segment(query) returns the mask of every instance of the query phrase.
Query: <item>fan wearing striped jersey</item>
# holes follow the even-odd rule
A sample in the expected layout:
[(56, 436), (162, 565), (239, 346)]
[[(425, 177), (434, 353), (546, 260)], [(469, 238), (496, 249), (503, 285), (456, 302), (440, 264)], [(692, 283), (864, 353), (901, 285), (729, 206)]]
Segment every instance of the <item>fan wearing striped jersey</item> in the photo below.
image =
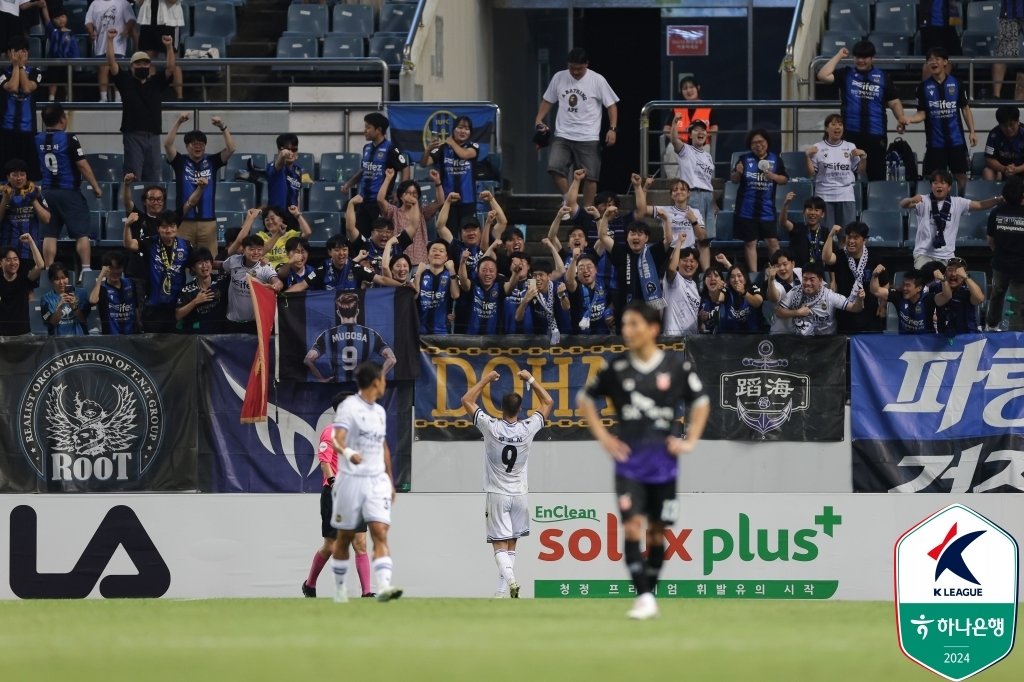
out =
[(520, 587), (513, 573), (517, 540), (529, 534), (527, 462), (533, 440), (544, 424), (553, 406), (553, 399), (541, 384), (526, 370), (520, 370), (516, 376), (525, 383), (524, 393), (535, 390), (539, 405), (526, 420), (518, 420), (524, 397), (514, 391), (501, 398), (501, 419), (494, 418), (479, 407), (478, 400), (485, 387), (499, 379), (499, 373), (493, 370), (468, 390), (461, 400), (463, 408), (483, 434), (485, 445), (484, 489), (486, 493), (487, 542), (493, 545), (494, 557), (500, 574), (496, 597), (519, 598)]

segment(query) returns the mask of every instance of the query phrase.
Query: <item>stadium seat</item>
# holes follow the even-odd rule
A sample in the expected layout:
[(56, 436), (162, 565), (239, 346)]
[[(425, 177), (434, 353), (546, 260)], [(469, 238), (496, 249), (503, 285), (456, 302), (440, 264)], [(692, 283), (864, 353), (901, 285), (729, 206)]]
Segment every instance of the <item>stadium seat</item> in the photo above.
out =
[(336, 234), (341, 234), (341, 214), (337, 212), (318, 212), (310, 211), (303, 214), (312, 231), (309, 241), (311, 246), (317, 247), (321, 247), (325, 246), (327, 239)]
[(866, 209), (861, 216), (861, 221), (869, 225), (870, 231), (868, 242), (870, 246), (889, 247), (899, 247), (904, 242), (902, 213), (895, 210), (878, 210)]
[(802, 209), (805, 201), (809, 198), (814, 195), (814, 187), (813, 183), (803, 182), (792, 182), (785, 185), (776, 187), (776, 209), (781, 208), (787, 194), (791, 191), (796, 195), (791, 203), (791, 205)]
[(780, 155), (786, 168), (789, 178), (810, 178), (811, 176), (807, 169), (806, 154), (802, 151), (792, 151), (788, 152), (782, 152)]
[(982, 291), (987, 297), (988, 289), (988, 277), (985, 271), (972, 270), (967, 273), (969, 278), (973, 280), (978, 284)]
[(985, 152), (974, 152), (971, 157), (970, 177), (973, 179), (981, 179), (982, 174), (986, 166)]
[(245, 181), (249, 180), (249, 165), (251, 160), (253, 168), (263, 171), (266, 167), (268, 162), (267, 155), (260, 153), (241, 153), (237, 152), (228, 159), (227, 164), (223, 167), (221, 179), (227, 181)]
[(84, 155), (98, 181), (102, 183), (110, 182), (118, 184), (124, 176), (124, 161), (123, 154), (109, 153), (93, 153)]
[(332, 13), (332, 32), (357, 34), (367, 38), (374, 33), (374, 11), (371, 5), (345, 5), (339, 4), (334, 6)]
[(734, 212), (729, 210), (719, 212), (716, 222), (716, 236), (713, 241), (716, 247), (721, 248), (736, 248), (742, 245), (742, 241), (735, 239), (734, 234)]
[(123, 244), (123, 230), (125, 217), (126, 213), (122, 210), (115, 210), (107, 213), (103, 230), (101, 234), (100, 245), (109, 248), (121, 248)]
[(378, 32), (387, 32), (407, 34), (411, 26), (416, 7), (413, 3), (385, 3), (381, 8)]
[(987, 246), (987, 231), (988, 211), (975, 211), (961, 217), (959, 228), (956, 241), (957, 246), (978, 246), (982, 247)]
[(749, 150), (740, 150), (732, 153), (730, 159), (730, 163), (728, 171), (731, 173), (733, 169), (739, 161), (745, 154), (749, 153)]
[(840, 31), (857, 32), (862, 35), (869, 32), (871, 23), (870, 4), (861, 0), (834, 0), (829, 4), (828, 21), (828, 29), (832, 31)]
[(867, 195), (866, 208), (874, 210), (886, 210), (893, 211), (900, 210), (899, 201), (909, 197), (909, 188), (908, 183), (899, 181), (874, 181), (867, 184)]
[(326, 5), (317, 5), (303, 4), (301, 5), (292, 5), (288, 8), (286, 30), (322, 37), (328, 32), (329, 25), (328, 20), (328, 9)]
[(727, 181), (724, 186), (723, 203), (723, 209), (727, 211), (731, 211), (735, 210), (736, 201), (738, 189), (738, 183)]
[[(276, 56), (280, 59), (298, 59), (309, 60), (318, 58), (318, 39), (313, 36), (283, 36), (277, 40)], [(272, 66), (273, 71), (297, 71), (312, 72), (315, 68), (312, 64), (308, 66)]]
[(361, 58), (365, 56), (366, 48), (364, 37), (358, 34), (346, 33), (331, 33), (324, 37), (322, 55), (325, 58)]
[(244, 212), (256, 205), (255, 184), (247, 182), (223, 182), (217, 184), (214, 206), (215, 214), (224, 211)]
[[(218, 227), (218, 239), (220, 243), (224, 244), (223, 236), (225, 230), (232, 228), (240, 228), (245, 219), (245, 212), (229, 211), (219, 212), (218, 210), (216, 220)], [(259, 230), (259, 224), (253, 226), (253, 233)], [(224, 246), (229, 246), (225, 243)]]
[(193, 35), (211, 36), (222, 37), (229, 43), (234, 39), (237, 33), (237, 26), (235, 14), (235, 8), (230, 2), (219, 2), (215, 0), (211, 0), (195, 5), (193, 12)]
[[(154, 183), (136, 182), (131, 183), (130, 188), (132, 200), (135, 206), (141, 210), (145, 204), (143, 196), (144, 189), (152, 185), (156, 184), (164, 188), (167, 193), (167, 200), (166, 205), (168, 210), (173, 207), (172, 194), (175, 188), (174, 183), (169, 184), (164, 182)], [(122, 210), (126, 207), (122, 205), (123, 187), (119, 187), (118, 191), (113, 199), (113, 205), (115, 210)]]
[(43, 42), (41, 38), (37, 36), (30, 36), (27, 38), (28, 44), (28, 57), (31, 59), (38, 59), (43, 58)]
[(913, 36), (917, 29), (916, 16), (916, 7), (912, 0), (879, 0), (875, 5), (875, 13), (874, 28), (879, 31), (900, 34), (908, 37)]
[(402, 56), (404, 45), (404, 40), (399, 36), (395, 34), (376, 34), (370, 38), (369, 49), (369, 57), (382, 59), (389, 67), (397, 68), (401, 66), (403, 60)]
[(876, 46), (876, 55), (878, 58), (899, 57), (910, 55), (910, 36), (897, 33), (885, 32), (874, 32), (868, 35), (868, 39)]
[(966, 30), (973, 32), (984, 33), (994, 36), (998, 34), (998, 19), (1000, 12), (1000, 0), (988, 0), (983, 2), (971, 2), (967, 5), (966, 18)]
[(995, 181), (975, 180), (969, 180), (965, 188), (964, 197), (971, 200), (982, 200), (1001, 195), (1003, 186), (1002, 182)]
[(106, 215), (106, 211), (90, 211), (89, 216), (89, 237), (94, 242), (98, 242), (101, 236)]
[[(183, 44), (186, 54), (190, 51), (196, 51), (201, 54), (211, 54), (215, 51), (218, 58), (228, 57), (227, 42), (224, 37), (195, 35), (184, 38)], [(199, 67), (190, 67), (188, 72), (210, 73), (223, 71), (223, 67), (213, 66), (201, 66)]]
[(992, 33), (984, 31), (974, 31), (968, 30), (963, 33), (961, 41), (964, 56), (971, 57), (991, 57), (996, 46), (996, 36)]
[[(87, 3), (77, 3), (65, 2), (64, 5), (67, 17), (67, 27), (76, 35), (86, 34), (85, 19), (87, 11)], [(81, 56), (87, 56), (89, 52), (83, 52)]]
[(111, 209), (114, 200), (110, 197), (116, 196), (118, 189), (117, 183), (105, 182), (102, 181), (99, 183), (103, 193), (103, 197), (97, 198), (93, 192), (92, 186), (88, 183), (83, 181), (80, 186), (81, 191), (85, 198), (89, 210), (104, 213)]
[(849, 31), (830, 31), (823, 32), (820, 44), (819, 54), (830, 57), (844, 47), (848, 50), (852, 50), (853, 45), (862, 37)]
[(298, 152), (296, 162), (302, 170), (305, 177), (308, 174), (310, 182), (315, 176), (315, 159), (313, 154), (309, 152)]
[(341, 191), (340, 184), (329, 182), (315, 182), (310, 186), (307, 210), (313, 212), (343, 212), (347, 203), (349, 195)]
[(361, 155), (357, 153), (325, 153), (321, 155), (317, 176), (317, 180), (333, 182), (344, 182), (359, 172), (361, 165)]

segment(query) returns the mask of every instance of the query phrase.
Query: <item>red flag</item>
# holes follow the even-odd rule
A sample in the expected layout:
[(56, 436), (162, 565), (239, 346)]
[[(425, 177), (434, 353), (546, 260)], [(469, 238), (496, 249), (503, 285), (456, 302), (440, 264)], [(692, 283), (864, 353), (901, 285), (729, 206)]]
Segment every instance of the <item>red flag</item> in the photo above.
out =
[(240, 417), (241, 424), (267, 421), (270, 347), (271, 334), (276, 314), (276, 294), (271, 288), (260, 283), (249, 276), (248, 280), (256, 322), (258, 343), (256, 352), (250, 373)]

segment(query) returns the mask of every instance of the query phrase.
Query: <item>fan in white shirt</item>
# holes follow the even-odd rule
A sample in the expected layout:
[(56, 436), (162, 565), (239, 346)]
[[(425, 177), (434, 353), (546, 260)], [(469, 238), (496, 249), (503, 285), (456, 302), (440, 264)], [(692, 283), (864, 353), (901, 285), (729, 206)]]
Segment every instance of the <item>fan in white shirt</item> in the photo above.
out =
[(768, 304), (762, 307), (765, 317), (770, 320), (770, 333), (795, 333), (791, 318), (784, 318), (774, 314), (775, 306), (779, 303), (793, 290), (801, 288), (802, 269), (797, 267), (794, 254), (789, 248), (782, 248), (771, 254), (769, 261), (770, 265), (766, 270), (766, 280), (765, 293), (767, 301), (776, 304), (771, 307), (771, 317), (766, 310)]
[(863, 308), (865, 293), (864, 287), (857, 287), (855, 296), (848, 299), (823, 285), (824, 270), (819, 263), (807, 266), (803, 271), (801, 287), (792, 289), (784, 298), (775, 311), (776, 316), (792, 321), (793, 333), (808, 336), (831, 335), (836, 333), (837, 326), (836, 311), (860, 312)]
[(825, 135), (821, 144), (813, 145), (806, 150), (806, 156), (808, 172), (814, 177), (815, 195), (821, 197), (826, 203), (825, 225), (845, 225), (856, 219), (855, 187), (857, 174), (865, 166), (866, 152), (857, 148), (854, 144), (843, 139), (844, 129), (842, 118), (839, 114), (830, 114), (825, 121)]
[(667, 264), (663, 287), (666, 304), (663, 320), (663, 334), (667, 336), (683, 336), (698, 333), (698, 316), (701, 305), (701, 296), (695, 278), (699, 268), (697, 250), (692, 247), (681, 248), (682, 240), (677, 239)]

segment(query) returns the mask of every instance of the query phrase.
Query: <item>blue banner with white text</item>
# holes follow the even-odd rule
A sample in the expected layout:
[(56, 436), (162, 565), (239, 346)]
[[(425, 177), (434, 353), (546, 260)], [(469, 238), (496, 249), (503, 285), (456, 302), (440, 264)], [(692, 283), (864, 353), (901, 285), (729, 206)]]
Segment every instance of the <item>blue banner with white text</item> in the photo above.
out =
[(490, 152), (492, 139), (496, 129), (497, 108), (492, 105), (468, 104), (439, 107), (431, 104), (390, 103), (387, 108), (390, 125), (390, 139), (408, 156), (411, 162), (419, 162), (424, 150), (434, 139), (444, 142), (453, 132), (457, 117), (466, 116), (471, 120), (473, 129), (470, 140), (480, 145), (476, 162), (483, 161)]
[(855, 492), (1024, 492), (1024, 333), (962, 335), (951, 338), (935, 335), (913, 336), (870, 335), (851, 337), (851, 425), (853, 445), (853, 485)]

